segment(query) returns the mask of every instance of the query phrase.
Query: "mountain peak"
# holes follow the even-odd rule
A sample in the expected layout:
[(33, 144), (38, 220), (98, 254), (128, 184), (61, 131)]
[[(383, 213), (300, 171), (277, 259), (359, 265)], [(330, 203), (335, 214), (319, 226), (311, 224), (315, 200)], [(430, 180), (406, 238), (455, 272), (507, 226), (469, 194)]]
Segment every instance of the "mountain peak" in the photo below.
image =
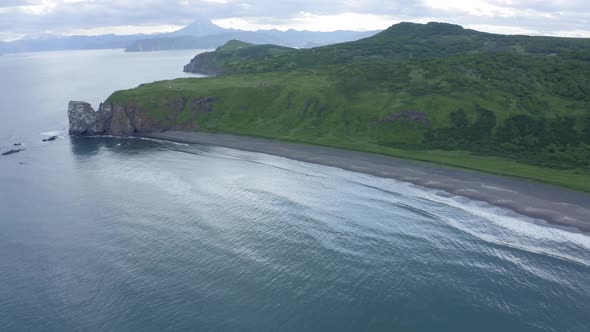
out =
[(185, 27), (175, 32), (175, 34), (182, 35), (189, 35), (199, 37), (210, 35), (220, 34), (221, 33), (228, 32), (229, 30), (220, 27), (214, 24), (211, 20), (207, 19), (199, 18), (192, 23)]
[(408, 32), (412, 31), (419, 32), (428, 32), (449, 33), (453, 33), (461, 32), (465, 30), (462, 26), (454, 24), (441, 22), (429, 22), (425, 24), (408, 22), (401, 22), (390, 27), (385, 31), (399, 31)]
[(381, 38), (390, 39), (388, 38), (400, 39), (420, 37), (429, 38), (434, 36), (453, 35), (470, 35), (477, 32), (470, 30), (465, 30), (462, 26), (448, 23), (430, 22), (426, 24), (406, 22), (402, 22), (392, 26), (375, 36), (376, 40)]
[(223, 51), (234, 51), (243, 48), (253, 46), (256, 44), (249, 43), (234, 39), (232, 39), (225, 44), (217, 48), (216, 51), (222, 52)]

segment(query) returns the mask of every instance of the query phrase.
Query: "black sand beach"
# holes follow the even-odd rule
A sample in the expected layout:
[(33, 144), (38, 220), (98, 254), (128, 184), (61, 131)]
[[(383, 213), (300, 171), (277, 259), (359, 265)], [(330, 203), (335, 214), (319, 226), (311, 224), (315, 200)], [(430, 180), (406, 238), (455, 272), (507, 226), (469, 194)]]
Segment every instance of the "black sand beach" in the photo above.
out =
[(218, 146), (254, 152), (264, 153), (301, 161), (335, 167), (351, 171), (399, 180), (484, 202), (500, 207), (506, 208), (523, 215), (544, 221), (547, 225), (590, 234), (590, 194), (583, 193), (546, 184), (531, 182), (515, 178), (500, 176), (467, 170), (444, 167), (432, 164), (361, 152), (327, 147), (240, 136), (235, 135), (169, 131), (157, 133), (145, 133), (136, 136), (178, 142)]

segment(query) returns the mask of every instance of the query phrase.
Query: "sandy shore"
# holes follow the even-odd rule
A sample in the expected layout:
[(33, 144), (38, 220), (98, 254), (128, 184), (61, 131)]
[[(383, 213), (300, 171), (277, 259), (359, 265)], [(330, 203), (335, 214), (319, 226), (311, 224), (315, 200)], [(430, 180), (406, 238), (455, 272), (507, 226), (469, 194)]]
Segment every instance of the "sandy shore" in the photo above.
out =
[(462, 196), (512, 210), (526, 216), (546, 221), (549, 225), (590, 233), (590, 195), (583, 193), (550, 185), (531, 182), (509, 177), (504, 177), (473, 171), (444, 167), (431, 164), (348, 150), (280, 141), (224, 134), (170, 131), (158, 133), (146, 133), (137, 136), (178, 142), (211, 145), (269, 154), (306, 162), (336, 167), (347, 170), (400, 180), (425, 187), (442, 190), (451, 194)]

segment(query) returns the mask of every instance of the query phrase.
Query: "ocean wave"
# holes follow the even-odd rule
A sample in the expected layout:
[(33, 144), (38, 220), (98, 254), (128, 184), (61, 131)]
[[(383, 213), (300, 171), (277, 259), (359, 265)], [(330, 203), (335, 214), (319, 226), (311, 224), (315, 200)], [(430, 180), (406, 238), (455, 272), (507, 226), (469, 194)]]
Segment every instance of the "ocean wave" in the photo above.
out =
[(407, 188), (407, 192), (434, 202), (439, 202), (477, 217), (484, 222), (488, 222), (495, 227), (474, 227), (473, 220), (463, 220), (446, 216), (442, 216), (448, 224), (479, 239), (487, 242), (545, 255), (584, 265), (590, 268), (590, 257), (585, 253), (590, 252), (590, 236), (574, 232), (570, 229), (562, 229), (548, 226), (547, 222), (521, 215), (511, 210), (495, 206), (488, 203), (469, 199), (461, 196), (444, 196), (437, 194), (437, 190), (424, 188), (409, 184), (404, 184)]
[(59, 137), (65, 136), (66, 132), (66, 130), (62, 130), (64, 129), (60, 130), (57, 130), (45, 132), (40, 133), (41, 136), (61, 136)]
[(149, 141), (167, 144), (170, 144), (180, 146), (188, 147), (192, 146), (190, 144), (177, 142), (165, 140), (157, 139), (153, 138), (141, 137), (129, 137), (129, 139), (135, 139)]

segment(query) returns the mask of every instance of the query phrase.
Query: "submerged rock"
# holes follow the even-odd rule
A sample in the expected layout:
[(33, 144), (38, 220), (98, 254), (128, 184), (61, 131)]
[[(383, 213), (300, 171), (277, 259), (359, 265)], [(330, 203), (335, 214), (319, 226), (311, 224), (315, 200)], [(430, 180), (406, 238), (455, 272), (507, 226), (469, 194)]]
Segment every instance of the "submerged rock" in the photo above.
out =
[(10, 150), (1, 154), (3, 156), (5, 156), (17, 153), (22, 151), (25, 149), (14, 149)]
[(58, 139), (58, 136), (52, 136), (50, 137), (41, 141), (46, 142), (54, 141)]

